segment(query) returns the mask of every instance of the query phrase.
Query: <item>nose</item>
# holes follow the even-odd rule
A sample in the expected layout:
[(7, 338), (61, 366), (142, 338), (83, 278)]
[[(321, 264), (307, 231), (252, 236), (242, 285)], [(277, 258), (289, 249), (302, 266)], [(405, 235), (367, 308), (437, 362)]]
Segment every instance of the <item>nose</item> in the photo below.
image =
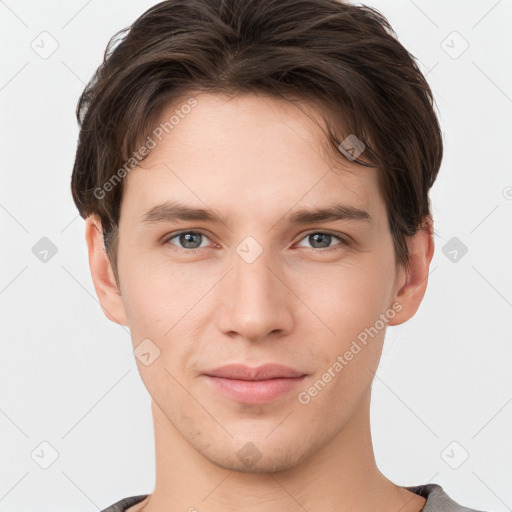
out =
[(231, 336), (237, 335), (254, 342), (273, 336), (278, 337), (288, 333), (292, 330), (293, 318), (294, 297), (284, 280), (276, 265), (272, 263), (264, 252), (253, 261), (247, 260), (235, 253), (233, 259), (233, 268), (222, 281), (218, 291), (220, 295), (220, 307), (217, 318), (222, 332)]

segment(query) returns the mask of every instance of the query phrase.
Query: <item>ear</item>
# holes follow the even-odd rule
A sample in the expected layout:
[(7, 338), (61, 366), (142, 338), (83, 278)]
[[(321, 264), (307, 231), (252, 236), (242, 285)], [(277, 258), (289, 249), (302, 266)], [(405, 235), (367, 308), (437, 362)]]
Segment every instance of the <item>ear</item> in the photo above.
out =
[(392, 303), (397, 302), (401, 304), (401, 310), (388, 323), (388, 325), (398, 325), (410, 319), (418, 310), (425, 293), (428, 281), (429, 267), (434, 253), (433, 222), (431, 218), (427, 217), (421, 229), (414, 235), (408, 238), (407, 243), (409, 250), (409, 269), (401, 268), (396, 279), (396, 285)]
[(100, 219), (96, 215), (91, 215), (86, 218), (85, 225), (85, 233), (88, 250), (89, 264), (94, 285), (100, 304), (105, 315), (112, 321), (121, 325), (128, 325), (126, 313), (121, 295), (116, 284), (111, 264), (104, 247), (103, 231)]

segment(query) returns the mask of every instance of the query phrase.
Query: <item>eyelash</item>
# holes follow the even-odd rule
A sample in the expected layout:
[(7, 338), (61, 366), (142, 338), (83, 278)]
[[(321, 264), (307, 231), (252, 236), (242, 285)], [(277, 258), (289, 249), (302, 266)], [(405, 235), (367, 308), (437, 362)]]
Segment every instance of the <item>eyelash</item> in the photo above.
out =
[[(317, 248), (308, 248), (314, 252), (331, 253), (336, 252), (349, 245), (349, 241), (340, 233), (325, 231), (312, 231), (305, 234), (299, 241), (299, 242), (311, 235), (316, 234), (328, 235), (339, 239), (340, 243), (335, 245), (332, 247), (316, 249)], [(173, 248), (183, 253), (194, 254), (202, 249), (206, 249), (203, 247), (192, 249), (185, 249), (177, 246), (171, 243), (171, 240), (183, 234), (199, 234), (208, 239), (210, 237), (199, 231), (181, 231), (165, 237), (162, 243), (164, 245), (173, 245)]]

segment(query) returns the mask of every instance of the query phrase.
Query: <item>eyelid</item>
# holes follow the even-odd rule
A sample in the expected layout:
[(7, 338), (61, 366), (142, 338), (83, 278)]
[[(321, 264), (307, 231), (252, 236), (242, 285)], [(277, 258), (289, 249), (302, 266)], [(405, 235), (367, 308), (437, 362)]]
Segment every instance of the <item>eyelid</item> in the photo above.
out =
[(315, 229), (311, 229), (300, 234), (301, 239), (308, 235), (320, 233), (321, 234), (327, 234), (341, 238), (349, 238), (348, 236), (343, 233), (332, 230), (319, 228)]

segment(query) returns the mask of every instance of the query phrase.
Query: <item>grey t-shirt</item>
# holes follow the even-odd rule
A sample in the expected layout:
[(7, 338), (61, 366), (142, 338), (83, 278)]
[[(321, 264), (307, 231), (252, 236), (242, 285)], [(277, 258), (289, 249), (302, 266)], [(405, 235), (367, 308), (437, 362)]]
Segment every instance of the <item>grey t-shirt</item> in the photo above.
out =
[[(406, 489), (427, 499), (424, 506), (419, 512), (484, 512), (468, 508), (460, 505), (454, 501), (448, 496), (440, 485), (436, 484), (427, 484), (423, 485), (404, 487)], [(144, 500), (149, 495), (139, 495), (122, 499), (101, 512), (125, 512), (127, 509)]]

